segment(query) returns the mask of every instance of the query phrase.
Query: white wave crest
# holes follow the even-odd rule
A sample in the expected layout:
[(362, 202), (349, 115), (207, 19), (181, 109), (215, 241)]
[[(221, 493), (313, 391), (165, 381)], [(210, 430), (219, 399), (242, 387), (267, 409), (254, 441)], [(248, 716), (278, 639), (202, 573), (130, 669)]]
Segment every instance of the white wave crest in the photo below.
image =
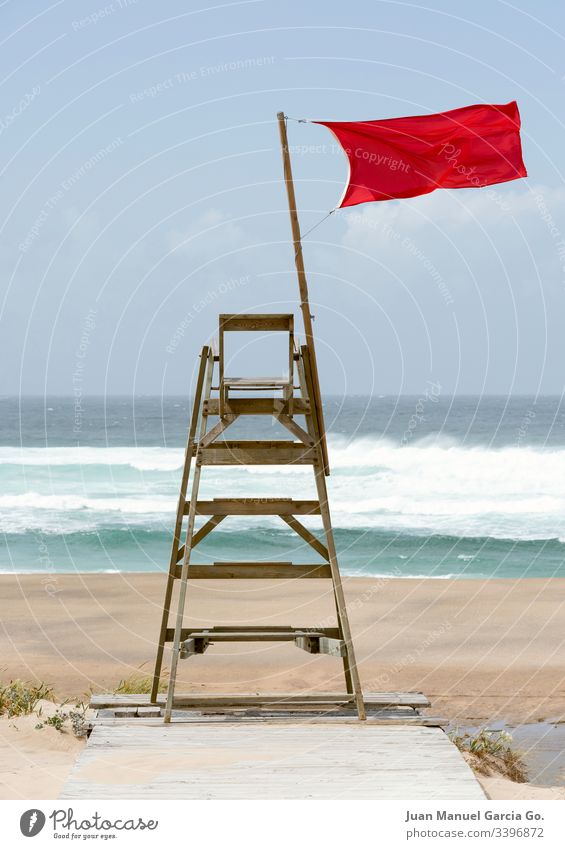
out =
[[(549, 449), (522, 446), (493, 449), (430, 439), (402, 446), (387, 440), (330, 438), (331, 475), (329, 485), (334, 525), (339, 528), (374, 529), (391, 532), (518, 539), (565, 539), (565, 448)], [(53, 526), (91, 529), (119, 525), (172, 527), (183, 456), (182, 448), (126, 447), (116, 448), (0, 448), (0, 518), (2, 529)], [(264, 496), (316, 497), (310, 468), (279, 467), (205, 468), (201, 497), (236, 496)]]

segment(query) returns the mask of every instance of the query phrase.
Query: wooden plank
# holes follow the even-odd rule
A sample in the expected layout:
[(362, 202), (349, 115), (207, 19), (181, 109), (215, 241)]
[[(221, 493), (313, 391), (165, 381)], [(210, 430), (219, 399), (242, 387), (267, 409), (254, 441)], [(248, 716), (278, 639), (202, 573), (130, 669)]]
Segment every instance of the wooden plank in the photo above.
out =
[(312, 447), (315, 443), (313, 438), (301, 427), (296, 423), (292, 417), (283, 412), (279, 412), (275, 414), (275, 418), (305, 445)]
[(310, 310), (308, 288), (302, 249), (300, 226), (297, 210), (290, 154), (288, 144), (285, 114), (281, 112), (277, 114), (283, 162), (284, 177), (286, 187), (293, 243), (294, 257), (298, 281), (303, 321), (306, 339), (306, 347), (311, 365), (312, 384), (307, 397), (312, 399), (312, 411), (315, 415), (317, 424), (316, 430), (320, 440), (320, 446), (324, 471), (327, 476), (330, 472), (326, 440), (323, 410), (317, 365), (312, 319)]
[(320, 555), (326, 560), (329, 560), (329, 556), (328, 549), (303, 525), (292, 515), (285, 515), (280, 512), (279, 517), (285, 522)]
[[(302, 628), (296, 628), (294, 629), (290, 626), (247, 626), (238, 629), (242, 632), (250, 634), (254, 632), (259, 633), (264, 632), (267, 630), (272, 633), (281, 632), (289, 632), (293, 631), (299, 634), (317, 633), (322, 635), (337, 638), (341, 636), (338, 628), (318, 628), (314, 629)], [(204, 630), (212, 637), (227, 633), (234, 633), (237, 629), (235, 626), (231, 626), (221, 627), (216, 626), (206, 629), (201, 629), (185, 627), (181, 629), (181, 640), (187, 639), (194, 634), (202, 634)], [(174, 628), (168, 628), (165, 641), (170, 642), (173, 640), (174, 632)]]
[(201, 351), (199, 368), (189, 430), (185, 452), (183, 469), (169, 566), (169, 570), (165, 592), (152, 684), (152, 696), (156, 696), (159, 686), (163, 657), (166, 630), (168, 625), (174, 582), (176, 575), (176, 565), (179, 559), (179, 551), (186, 496), (194, 447), (195, 443), (206, 372), (210, 372), (214, 365), (210, 363), (211, 352), (209, 346), (204, 346)]
[[(280, 408), (276, 405), (281, 405), (280, 410), (288, 414), (288, 404), (283, 400), (275, 398), (254, 398), (242, 399), (230, 398), (226, 405), (226, 412), (239, 415), (274, 415), (275, 411)], [(307, 415), (310, 411), (310, 404), (308, 400), (297, 398), (293, 400), (293, 415)], [(218, 399), (210, 399), (204, 403), (204, 408), (208, 415), (213, 416), (219, 415), (220, 404)]]
[[(296, 725), (297, 721), (307, 720), (309, 724), (350, 724), (358, 721), (356, 711), (346, 707), (330, 707), (326, 706), (314, 707), (303, 706), (299, 712), (294, 705), (292, 710), (286, 711), (269, 708), (261, 710), (252, 707), (249, 711), (244, 708), (237, 708), (235, 713), (230, 713), (225, 707), (214, 712), (198, 710), (174, 709), (171, 722), (177, 724), (242, 723), (273, 724), (281, 725), (288, 724)], [(413, 712), (399, 715), (396, 710), (387, 711), (372, 711), (367, 714), (367, 725), (392, 726), (412, 726), (447, 727), (451, 721), (445, 717), (418, 714)], [(132, 725), (132, 719), (98, 716), (87, 719), (87, 728), (91, 729), (99, 725), (106, 726)], [(138, 715), (135, 719), (135, 726), (154, 726), (162, 727), (163, 723), (159, 709), (155, 709), (155, 716), (140, 716), (138, 708)]]
[[(226, 515), (213, 515), (211, 519), (207, 522), (197, 531), (193, 535), (191, 541), (191, 548), (195, 548), (210, 532), (226, 518)], [(178, 556), (178, 564), (182, 561), (184, 557), (185, 546), (184, 545), (179, 549)], [(180, 569), (178, 566), (174, 577), (180, 577)]]
[(231, 425), (238, 419), (237, 415), (231, 414), (227, 414), (207, 433), (200, 440), (199, 444), (201, 448), (209, 445)]
[(269, 314), (252, 314), (220, 314), (219, 318), (220, 330), (224, 332), (245, 331), (254, 331), (258, 330), (267, 331), (289, 331), (293, 325), (293, 315), (281, 313)]
[[(362, 689), (356, 661), (346, 602), (344, 595), (334, 539), (325, 478), (322, 464), (318, 463), (313, 467), (326, 542), (332, 574), (334, 595), (338, 620), (346, 649), (343, 659), (347, 690), (354, 693), (360, 721), (365, 719), (365, 710)], [(312, 352), (305, 346), (302, 350), (303, 356), (303, 378), (305, 382), (308, 396), (312, 397), (314, 375), (316, 368), (312, 358)]]
[(296, 564), (280, 562), (216, 562), (212, 564), (190, 564), (188, 575), (189, 580), (228, 579), (331, 579), (331, 570), (329, 564)]
[[(186, 599), (188, 570), (191, 552), (191, 541), (194, 535), (194, 530), (196, 515), (196, 504), (198, 496), (201, 472), (201, 465), (196, 461), (192, 484), (183, 559), (180, 574), (180, 584), (177, 603), (177, 608), (173, 633), (173, 647), (170, 666), (167, 693), (167, 699), (164, 714), (164, 723), (170, 722), (171, 713), (176, 681), (177, 668), (180, 654), (180, 643), (182, 638), (183, 622)], [(214, 363), (212, 351), (210, 349), (208, 359), (208, 368), (206, 374), (204, 393), (204, 398), (209, 398), (213, 379)], [(207, 417), (202, 413), (199, 431), (199, 441), (203, 438), (207, 428)]]
[(211, 515), (215, 516), (228, 515), (319, 515), (320, 511), (319, 502), (314, 500), (294, 500), (290, 498), (215, 498), (211, 500), (198, 501), (196, 505), (197, 515)]
[[(374, 800), (378, 799), (484, 801), (485, 795), (462, 755), (441, 729), (400, 724), (385, 726), (323, 720), (319, 722), (233, 721), (208, 719), (204, 722), (146, 726), (140, 734), (139, 720), (112, 726), (97, 725), (79, 756), (63, 788), (61, 799), (336, 799)], [(131, 768), (141, 762), (144, 769)]]
[(245, 440), (229, 441), (217, 442), (210, 446), (197, 451), (197, 464), (206, 465), (298, 465), (315, 464), (317, 460), (317, 453), (315, 449), (307, 447), (302, 444), (284, 440), (266, 441)]
[[(248, 706), (257, 706), (277, 703), (313, 703), (340, 704), (351, 700), (351, 695), (346, 693), (311, 692), (298, 694), (278, 693), (248, 694), (234, 693), (206, 694), (199, 693), (189, 694), (180, 694), (175, 697), (175, 703), (188, 707), (207, 706), (224, 706), (234, 704)], [(425, 708), (431, 706), (428, 698), (422, 693), (385, 692), (387, 693), (364, 693), (366, 707), (378, 708), (394, 706), (417, 708)], [(91, 694), (90, 699), (90, 708), (97, 709), (125, 706), (147, 706), (151, 704), (150, 696), (146, 694)], [(160, 693), (156, 700), (157, 705), (164, 703), (165, 697)]]
[(201, 528), (192, 535), (191, 542), (191, 548), (195, 548), (206, 536), (227, 517), (224, 515), (213, 515), (209, 521), (204, 524)]
[(231, 631), (192, 631), (190, 637), (200, 638), (210, 637), (211, 642), (250, 642), (263, 641), (267, 642), (286, 641), (293, 641), (298, 637), (306, 635), (316, 636), (315, 632), (310, 632), (307, 630), (292, 629), (287, 631), (277, 630), (271, 630), (266, 627), (261, 630), (251, 630), (235, 629)]

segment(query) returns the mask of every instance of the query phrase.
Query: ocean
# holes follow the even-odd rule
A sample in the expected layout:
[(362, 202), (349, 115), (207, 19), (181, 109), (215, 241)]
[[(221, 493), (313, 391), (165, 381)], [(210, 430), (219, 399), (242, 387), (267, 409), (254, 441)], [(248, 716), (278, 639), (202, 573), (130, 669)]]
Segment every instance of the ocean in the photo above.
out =
[[(325, 408), (332, 476), (327, 480), (341, 570), (346, 575), (440, 578), (535, 577), (565, 576), (565, 405), (559, 397), (443, 397), (431, 386), (419, 397), (327, 397)], [(5, 573), (96, 572), (142, 572), (167, 570), (191, 400), (179, 397), (115, 397), (84, 397), (77, 406), (73, 398), (0, 398), (0, 571)], [(315, 561), (316, 557), (277, 517), (227, 519), (198, 549), (194, 561), (249, 560)], [(201, 497), (270, 496), (316, 497), (309, 467), (204, 468)], [(284, 434), (264, 418), (239, 420), (231, 430), (235, 438), (276, 438)], [(306, 523), (315, 530), (320, 524), (313, 518)]]

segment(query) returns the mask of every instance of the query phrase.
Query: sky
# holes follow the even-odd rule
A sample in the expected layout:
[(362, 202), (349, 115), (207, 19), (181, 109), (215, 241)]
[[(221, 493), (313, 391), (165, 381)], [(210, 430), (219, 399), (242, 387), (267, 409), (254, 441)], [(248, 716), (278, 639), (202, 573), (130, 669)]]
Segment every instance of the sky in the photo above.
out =
[[(522, 144), (529, 178), (486, 189), (441, 190), (415, 199), (361, 205), (336, 212), (305, 237), (304, 247), (323, 392), (339, 394), (425, 394), (432, 386), (443, 394), (562, 394), (565, 382), (565, 15), (561, 2), (406, 2), (359, 0), (355, 4), (264, 0), (225, 3), (135, 0), (46, 2), (9, 0), (0, 4), (0, 357), (2, 394), (189, 394), (200, 348), (216, 334), (219, 312), (300, 312), (276, 115), (325, 120), (366, 120), (436, 112), (480, 102), (503, 103), (517, 99), (522, 117)], [(347, 177), (347, 161), (324, 126), (287, 122), (302, 232), (314, 227), (339, 200)], [(246, 340), (243, 351), (229, 350), (238, 370), (280, 372), (284, 366), (263, 340)]]

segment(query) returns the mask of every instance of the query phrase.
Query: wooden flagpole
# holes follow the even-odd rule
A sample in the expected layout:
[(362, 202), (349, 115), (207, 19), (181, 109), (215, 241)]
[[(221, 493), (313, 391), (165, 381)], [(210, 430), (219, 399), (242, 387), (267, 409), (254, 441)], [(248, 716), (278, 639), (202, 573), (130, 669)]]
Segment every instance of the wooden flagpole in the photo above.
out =
[(277, 113), (282, 151), (285, 182), (286, 186), (295, 256), (295, 262), (298, 280), (302, 315), (312, 374), (313, 402), (316, 408), (321, 442), (321, 448), (325, 474), (329, 475), (329, 465), (322, 404), (313, 332), (312, 317), (310, 310), (307, 280), (305, 270), (302, 250), (300, 226), (297, 211), (295, 194), (287, 135), (286, 120), (283, 112)]

